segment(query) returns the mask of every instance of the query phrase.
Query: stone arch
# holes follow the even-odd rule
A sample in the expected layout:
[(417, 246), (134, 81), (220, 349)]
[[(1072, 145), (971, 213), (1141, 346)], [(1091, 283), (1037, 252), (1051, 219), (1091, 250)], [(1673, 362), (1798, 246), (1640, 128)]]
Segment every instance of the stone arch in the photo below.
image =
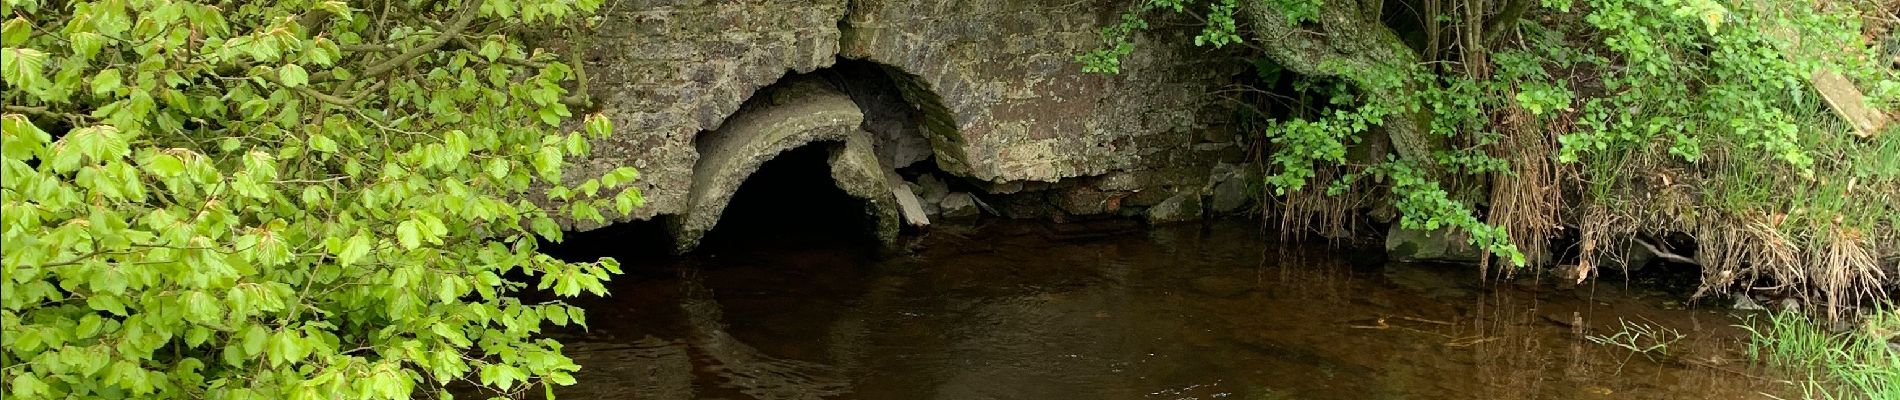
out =
[(890, 169), (880, 164), (873, 148), (873, 139), (860, 129), (864, 119), (863, 113), (849, 97), (822, 80), (808, 76), (795, 76), (758, 93), (716, 130), (701, 135), (696, 144), (699, 157), (693, 168), (692, 184), (684, 212), (673, 218), (671, 226), (677, 251), (691, 250), (715, 226), (741, 184), (768, 160), (787, 150), (812, 145), (830, 146), (828, 162), (834, 183), (848, 194), (863, 200), (876, 228), (875, 236), (886, 244), (894, 242), (898, 228), (899, 197), (909, 191), (895, 192), (887, 179)]
[(840, 57), (833, 65), (814, 72), (851, 97), (865, 114), (864, 128), (875, 140), (877, 154), (881, 161), (894, 168), (905, 168), (926, 160), (934, 161), (936, 169), (955, 172), (965, 170), (962, 135), (957, 131), (954, 115), (929, 85), (917, 76), (897, 67), (875, 61)]

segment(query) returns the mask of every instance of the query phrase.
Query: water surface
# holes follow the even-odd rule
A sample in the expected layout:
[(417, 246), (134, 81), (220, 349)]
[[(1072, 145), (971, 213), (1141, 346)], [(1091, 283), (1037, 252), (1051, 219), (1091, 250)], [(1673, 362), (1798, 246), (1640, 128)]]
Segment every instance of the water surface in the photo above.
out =
[[(616, 399), (1744, 399), (1779, 390), (1739, 357), (1741, 334), (1727, 308), (1682, 306), (1682, 296), (1606, 280), (1569, 288), (1529, 279), (1485, 280), (1469, 267), (1385, 263), (1352, 251), (1277, 243), (1245, 223), (1159, 227), (1001, 222), (975, 227), (938, 226), (893, 255), (879, 256), (863, 241), (808, 237), (791, 231), (717, 243), (692, 256), (628, 261), (638, 272), (616, 279), (610, 298), (579, 301), (588, 309), (592, 330), (555, 333), (580, 365), (580, 385), (556, 390), (561, 398)], [(1668, 346), (1670, 354), (1645, 356), (1584, 339), (1619, 331), (1623, 320), (1673, 329), (1686, 337)]]

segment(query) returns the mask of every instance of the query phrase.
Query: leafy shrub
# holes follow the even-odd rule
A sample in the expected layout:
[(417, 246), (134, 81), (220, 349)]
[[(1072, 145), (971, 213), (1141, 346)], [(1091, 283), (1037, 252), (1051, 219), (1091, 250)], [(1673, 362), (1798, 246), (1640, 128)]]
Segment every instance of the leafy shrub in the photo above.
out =
[[(1418, 19), (1426, 39), (1419, 64), (1381, 49), (1405, 46), (1380, 18), (1379, 3), (1328, 3), (1300, 0), (1241, 3), (1239, 15), (1252, 17), (1252, 46), (1274, 62), (1299, 67), (1314, 81), (1342, 78), (1353, 86), (1299, 98), (1325, 98), (1258, 127), (1258, 136), (1269, 143), (1267, 186), (1281, 197), (1305, 188), (1309, 180), (1337, 177), (1328, 193), (1374, 185), (1389, 189), (1404, 228), (1454, 227), (1471, 232), (1471, 242), (1516, 265), (1525, 263), (1518, 246), (1547, 237), (1510, 238), (1506, 231), (1549, 235), (1557, 214), (1617, 213), (1615, 226), (1571, 221), (1588, 235), (1660, 230), (1705, 232), (1702, 250), (1769, 247), (1745, 256), (1709, 257), (1706, 287), (1720, 289), (1764, 274), (1743, 273), (1743, 262), (1801, 290), (1817, 290), (1830, 299), (1878, 296), (1877, 281), (1892, 282), (1871, 272), (1872, 243), (1895, 241), (1900, 212), (1889, 200), (1900, 186), (1892, 166), (1900, 160), (1893, 128), (1870, 139), (1855, 139), (1828, 110), (1809, 80), (1820, 70), (1837, 71), (1865, 90), (1874, 109), (1892, 109), (1900, 79), (1890, 59), (1863, 36), (1860, 13), (1892, 13), (1892, 5), (1865, 10), (1813, 0), (1540, 0), (1547, 14), (1519, 19), (1531, 1), (1464, 2), (1456, 12), (1437, 0), (1423, 2)], [(1235, 36), (1233, 7), (1226, 1), (1137, 0), (1118, 25), (1102, 31), (1109, 48), (1079, 56), (1085, 71), (1115, 73), (1119, 57), (1132, 53), (1133, 36), (1148, 27), (1142, 16), (1157, 12), (1194, 13), (1200, 3), (1209, 4), (1196, 45), (1226, 45), (1206, 38)], [(1403, 157), (1351, 166), (1345, 151), (1381, 125)], [(1466, 192), (1530, 171), (1540, 180), (1517, 186), (1542, 188), (1529, 197), (1565, 192), (1524, 203), (1508, 197), (1525, 191), (1495, 191), (1487, 203)], [(1479, 204), (1533, 204), (1504, 212), (1543, 214), (1540, 218), (1496, 220), (1548, 221), (1531, 228), (1491, 226), (1478, 217)], [(1642, 180), (1654, 177), (1665, 187), (1699, 189), (1684, 201), (1660, 201)], [(1449, 146), (1405, 155), (1399, 139), (1420, 137)], [(1422, 136), (1406, 127), (1412, 122), (1430, 126)], [(1276, 29), (1270, 23), (1318, 26)], [(1768, 238), (1748, 244), (1730, 237)], [(1558, 204), (1576, 197), (1585, 204)], [(1549, 151), (1536, 144), (1556, 142)]]
[[(628, 168), (564, 187), (563, 160), (588, 153), (588, 141), (613, 129), (606, 117), (588, 116), (581, 132), (560, 133), (582, 96), (566, 94), (581, 72), (519, 38), (522, 29), (583, 29), (598, 0), (340, 2), (291, 0), (206, 3), (166, 0), (39, 1), (2, 0), (4, 30), (0, 178), (0, 381), (14, 398), (402, 399), (458, 380), (499, 391), (572, 384), (576, 368), (555, 341), (531, 337), (545, 325), (586, 324), (581, 310), (560, 303), (528, 304), (514, 297), (531, 283), (509, 279), (521, 275), (561, 296), (604, 293), (603, 282), (619, 270), (613, 259), (569, 264), (536, 252), (537, 236), (559, 241), (558, 216), (599, 221), (606, 206), (624, 212), (642, 202), (638, 192), (620, 187), (637, 176)], [(519, 196), (534, 185), (546, 185), (561, 208), (547, 207)]]

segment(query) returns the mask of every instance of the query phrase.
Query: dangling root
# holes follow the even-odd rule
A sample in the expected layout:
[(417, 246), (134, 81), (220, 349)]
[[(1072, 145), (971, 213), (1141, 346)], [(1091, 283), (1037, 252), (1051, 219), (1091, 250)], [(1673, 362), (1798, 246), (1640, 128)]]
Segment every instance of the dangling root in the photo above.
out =
[[(1560, 168), (1550, 157), (1556, 150), (1556, 143), (1551, 142), (1554, 135), (1546, 135), (1521, 108), (1511, 107), (1503, 112), (1502, 122), (1507, 138), (1494, 144), (1490, 150), (1495, 156), (1508, 160), (1511, 166), (1509, 173), (1494, 173), (1490, 196), (1491, 206), (1486, 222), (1494, 226), (1505, 227), (1513, 242), (1526, 257), (1527, 265), (1543, 265), (1549, 261), (1548, 242), (1559, 227), (1559, 217), (1562, 196), (1558, 183)], [(1482, 272), (1488, 275), (1490, 258), (1481, 263)], [(1500, 271), (1507, 275), (1513, 270), (1506, 268)]]

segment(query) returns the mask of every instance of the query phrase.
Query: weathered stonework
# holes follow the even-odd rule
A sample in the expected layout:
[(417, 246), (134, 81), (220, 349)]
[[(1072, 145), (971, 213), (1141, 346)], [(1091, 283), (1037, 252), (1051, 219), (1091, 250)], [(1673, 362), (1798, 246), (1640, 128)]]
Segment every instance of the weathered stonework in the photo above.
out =
[[(692, 180), (686, 208), (671, 226), (678, 248), (684, 251), (696, 246), (700, 238), (714, 227), (740, 185), (765, 162), (782, 152), (818, 142), (843, 142), (854, 136), (864, 136), (858, 128), (864, 118), (855, 104), (827, 84), (813, 80), (802, 80), (778, 87), (747, 103), (743, 110), (719, 129), (703, 136), (697, 145), (698, 161), (692, 168)], [(890, 196), (889, 187), (881, 186), (866, 189), (853, 182), (839, 181), (847, 193), (887, 206), (890, 231), (895, 232), (894, 201), (877, 201)], [(872, 175), (857, 168), (840, 168), (838, 156), (833, 154), (833, 176), (855, 173), (881, 178), (882, 172)], [(866, 147), (862, 152), (875, 165), (875, 158)], [(869, 146), (860, 142), (859, 147)]]
[(890, 168), (881, 162), (873, 149), (874, 138), (868, 132), (856, 131), (848, 135), (844, 143), (833, 146), (828, 162), (834, 182), (847, 194), (864, 200), (866, 214), (872, 218), (872, 235), (885, 245), (895, 244), (898, 233), (900, 219), (898, 201), (886, 176)]
[(1121, 75), (1084, 74), (1074, 57), (1100, 45), (1100, 28), (1118, 21), (1126, 2), (1057, 0), (1025, 1), (974, 0), (931, 2), (891, 0), (858, 0), (844, 23), (842, 56), (890, 65), (913, 76), (905, 94), (927, 109), (938, 101), (943, 110), (928, 110), (925, 127), (936, 148), (939, 166), (947, 172), (988, 181), (1031, 180), (1043, 182), (1139, 167), (1144, 159), (1172, 150), (1169, 146), (1193, 143), (1194, 132), (1209, 126), (1199, 113), (1207, 106), (1207, 92), (1227, 79), (1232, 70), (1186, 61), (1208, 50), (1194, 48), (1184, 32), (1163, 31), (1155, 39), (1138, 41), (1138, 51), (1126, 59)]
[[(646, 196), (647, 204), (617, 221), (644, 219), (685, 211), (694, 165), (699, 157), (694, 138), (701, 132), (716, 129), (759, 89), (780, 80), (788, 72), (808, 72), (833, 64), (839, 41), (838, 22), (845, 9), (845, 0), (622, 0), (605, 4), (598, 34), (591, 42), (585, 66), (590, 82), (590, 92), (616, 127), (613, 137), (597, 142), (589, 159), (575, 161), (570, 176), (595, 176), (627, 164), (639, 169), (642, 177), (634, 184)], [(595, 226), (579, 225), (571, 228), (589, 229)]]
[[(1067, 200), (1045, 203), (1053, 213), (1105, 214), (1158, 205), (1165, 198), (1205, 195), (1211, 166), (1235, 153), (1231, 144), (1206, 140), (1208, 130), (1223, 130), (1227, 109), (1207, 94), (1225, 83), (1242, 65), (1210, 64), (1209, 49), (1192, 46), (1191, 30), (1171, 28), (1143, 34), (1119, 75), (1084, 74), (1075, 56), (1100, 45), (1099, 29), (1118, 21), (1126, 2), (1109, 0), (965, 0), (942, 2), (879, 0), (610, 0), (585, 62), (591, 95), (617, 128), (613, 136), (596, 142), (591, 157), (574, 161), (570, 176), (593, 176), (620, 166), (634, 166), (642, 172), (635, 186), (647, 196), (647, 205), (614, 221), (642, 220), (669, 215), (679, 234), (709, 230), (730, 195), (714, 188), (737, 187), (756, 168), (790, 141), (719, 156), (739, 167), (708, 167), (708, 160), (725, 145), (701, 141), (720, 140), (737, 124), (772, 125), (803, 117), (783, 112), (763, 117), (741, 107), (769, 85), (789, 86), (786, 76), (816, 72), (859, 101), (857, 120), (835, 130), (799, 136), (804, 141), (841, 141), (853, 132), (870, 131), (876, 156), (885, 169), (918, 161), (918, 142), (942, 171), (990, 191), (972, 193), (979, 202), (1001, 192)], [(897, 95), (881, 94), (851, 82), (870, 81), (869, 70)], [(842, 58), (875, 68), (830, 68)], [(568, 229), (587, 230), (597, 226), (568, 221)], [(827, 113), (846, 105), (826, 104)]]

